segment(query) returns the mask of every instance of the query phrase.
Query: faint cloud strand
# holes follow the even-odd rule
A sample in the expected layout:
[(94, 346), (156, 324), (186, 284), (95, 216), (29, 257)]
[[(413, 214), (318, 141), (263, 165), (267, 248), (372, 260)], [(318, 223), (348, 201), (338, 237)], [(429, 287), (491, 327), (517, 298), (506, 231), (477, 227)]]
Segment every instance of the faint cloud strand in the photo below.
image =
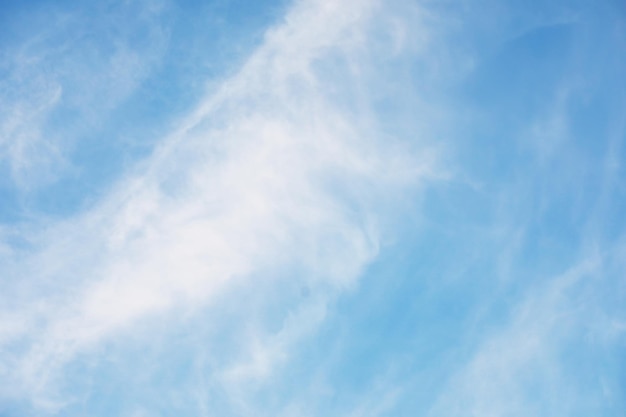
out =
[[(52, 183), (72, 168), (71, 153), (78, 142), (101, 123), (114, 108), (134, 91), (163, 53), (167, 38), (163, 28), (158, 23), (160, 8), (133, 15), (130, 5), (113, 12), (85, 6), (70, 12), (57, 8), (34, 9), (27, 17), (17, 17), (16, 26), (34, 28), (33, 32), (26, 33), (13, 45), (4, 49), (0, 56), (0, 131), (0, 169), (9, 175), (4, 187), (27, 191)], [(136, 39), (143, 37), (119, 24), (131, 20), (133, 24), (125, 26), (142, 28), (147, 30), (145, 45)], [(111, 10), (116, 10), (115, 0), (107, 3)], [(97, 39), (93, 32), (106, 34)]]

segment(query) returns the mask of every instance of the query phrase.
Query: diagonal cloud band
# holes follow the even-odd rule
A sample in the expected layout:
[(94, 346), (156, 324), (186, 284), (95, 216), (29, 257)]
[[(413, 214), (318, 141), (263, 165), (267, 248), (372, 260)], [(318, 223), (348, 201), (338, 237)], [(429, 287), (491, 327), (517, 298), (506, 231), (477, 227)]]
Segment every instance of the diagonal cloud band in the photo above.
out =
[[(0, 339), (0, 377), (17, 382), (1, 391), (3, 397), (32, 397), (41, 404), (56, 407), (50, 386), (59, 371), (78, 354), (87, 351), (153, 315), (176, 308), (193, 309), (204, 305), (227, 287), (244, 279), (271, 280), (285, 270), (293, 271), (289, 279), (298, 280), (320, 297), (352, 286), (362, 270), (376, 255), (386, 219), (384, 201), (400, 197), (402, 191), (418, 189), (423, 180), (436, 176), (435, 160), (425, 145), (407, 145), (385, 133), (377, 122), (367, 84), (377, 80), (360, 71), (369, 57), (367, 43), (373, 32), (371, 18), (381, 6), (373, 1), (336, 2), (319, 0), (297, 2), (279, 25), (268, 31), (262, 44), (236, 74), (222, 83), (169, 135), (162, 140), (152, 155), (121, 180), (108, 196), (84, 214), (50, 226), (45, 232), (30, 236), (32, 247), (5, 253), (6, 275), (21, 279), (4, 281)], [(254, 366), (233, 371), (230, 375), (260, 371)], [(324, 315), (313, 313), (313, 323)]]

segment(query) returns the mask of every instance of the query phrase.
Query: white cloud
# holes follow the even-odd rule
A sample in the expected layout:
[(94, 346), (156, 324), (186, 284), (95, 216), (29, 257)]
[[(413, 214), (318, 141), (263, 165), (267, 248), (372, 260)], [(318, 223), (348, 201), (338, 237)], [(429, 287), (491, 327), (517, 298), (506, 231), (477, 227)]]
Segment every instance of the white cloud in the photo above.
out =
[[(363, 55), (378, 4), (371, 1), (310, 1), (297, 2), (282, 23), (268, 32), (264, 42), (239, 71), (212, 93), (159, 145), (152, 156), (129, 174), (107, 198), (83, 215), (49, 227), (48, 231), (32, 237), (35, 253), (25, 253), (14, 273), (22, 278), (3, 295), (4, 300), (18, 296), (17, 309), (0, 311), (0, 324), (15, 320), (23, 324), (19, 330), (3, 325), (0, 361), (10, 358), (13, 366), (0, 368), (3, 378), (16, 381), (8, 395), (21, 395), (45, 401), (55, 399), (49, 383), (76, 354), (87, 351), (150, 315), (178, 308), (193, 309), (204, 305), (231, 284), (245, 277), (258, 276), (259, 291), (279, 271), (287, 267), (299, 271), (296, 278), (317, 294), (315, 303), (303, 305), (277, 334), (251, 334), (251, 345), (237, 365), (224, 371), (224, 384), (265, 376), (290, 346), (324, 319), (325, 297), (353, 285), (362, 269), (377, 254), (383, 209), (407, 187), (417, 187), (423, 179), (435, 174), (432, 154), (407, 152), (408, 148), (379, 130), (364, 83), (374, 81), (370, 76), (355, 77), (353, 71), (370, 63)], [(8, 354), (11, 345), (23, 346), (15, 354)], [(334, 101), (340, 91), (342, 104)]]

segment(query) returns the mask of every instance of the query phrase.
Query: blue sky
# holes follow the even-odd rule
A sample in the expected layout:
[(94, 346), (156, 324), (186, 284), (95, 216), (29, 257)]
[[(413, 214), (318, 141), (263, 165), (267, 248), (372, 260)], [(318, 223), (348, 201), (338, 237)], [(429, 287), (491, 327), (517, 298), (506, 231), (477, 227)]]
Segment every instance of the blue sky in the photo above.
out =
[(626, 405), (626, 151), (626, 6), (621, 1), (413, 0), (327, 0), (233, 1), (107, 0), (91, 2), (65, 1), (5, 1), (0, 8), (0, 416), (335, 416), (368, 417), (624, 416)]

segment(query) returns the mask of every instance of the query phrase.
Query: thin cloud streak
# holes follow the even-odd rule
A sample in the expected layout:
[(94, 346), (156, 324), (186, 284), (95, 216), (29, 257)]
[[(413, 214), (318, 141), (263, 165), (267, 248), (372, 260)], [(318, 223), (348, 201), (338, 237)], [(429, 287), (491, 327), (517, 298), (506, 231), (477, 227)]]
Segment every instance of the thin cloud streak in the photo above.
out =
[(617, 392), (619, 382), (611, 378), (615, 370), (604, 367), (590, 367), (589, 363), (596, 363), (596, 356), (606, 355), (618, 341), (624, 339), (624, 329), (618, 330), (613, 326), (616, 318), (597, 302), (603, 290), (597, 285), (599, 281), (619, 292), (623, 291), (617, 281), (624, 262), (618, 253), (593, 251), (583, 256), (581, 262), (563, 273), (531, 288), (502, 325), (485, 335), (467, 362), (460, 366), (440, 393), (428, 415), (433, 417), (471, 415), (490, 417), (503, 415), (522, 416), (531, 414), (546, 415), (586, 415), (594, 410), (614, 411), (622, 400)]

